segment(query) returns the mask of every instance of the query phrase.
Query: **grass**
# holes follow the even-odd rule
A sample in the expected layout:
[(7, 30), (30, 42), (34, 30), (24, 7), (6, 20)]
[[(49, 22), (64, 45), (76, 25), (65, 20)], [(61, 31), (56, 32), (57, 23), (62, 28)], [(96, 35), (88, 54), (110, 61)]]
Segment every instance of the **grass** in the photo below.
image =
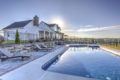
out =
[[(5, 40), (4, 42), (0, 43), (0, 45), (4, 45), (15, 44), (15, 40)], [(21, 40), (20, 43), (29, 43), (31, 41), (29, 40)], [(31, 42), (35, 42), (37, 41), (33, 41)], [(44, 41), (40, 41), (38, 42), (42, 42)]]
[(10, 41), (4, 40), (6, 41), (2, 42), (3, 46), (5, 44), (14, 44), (16, 42), (13, 40), (8, 40)]
[(103, 46), (104, 46), (115, 49), (120, 50), (120, 45), (117, 45), (117, 46), (113, 44), (99, 44)]
[[(15, 41), (13, 40), (6, 40), (0, 44), (2, 45), (6, 45), (11, 44), (15, 44)], [(28, 40), (25, 41), (21, 40), (20, 42), (22, 43), (29, 42)]]

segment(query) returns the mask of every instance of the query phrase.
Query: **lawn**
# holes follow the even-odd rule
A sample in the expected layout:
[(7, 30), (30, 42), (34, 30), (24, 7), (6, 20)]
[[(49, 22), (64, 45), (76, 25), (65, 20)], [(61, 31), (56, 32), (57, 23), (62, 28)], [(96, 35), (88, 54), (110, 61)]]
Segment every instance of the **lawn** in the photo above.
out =
[(16, 42), (13, 40), (4, 40), (6, 41), (2, 42), (2, 45), (9, 44), (14, 44)]
[[(1, 45), (14, 44), (15, 44), (15, 41), (13, 40), (5, 40), (5, 41), (1, 43)], [(20, 42), (22, 43), (29, 42), (28, 40), (25, 41), (21, 40)]]
[(110, 48), (114, 48), (115, 49), (120, 50), (120, 45), (117, 46), (113, 44), (101, 44), (99, 45), (105, 46)]

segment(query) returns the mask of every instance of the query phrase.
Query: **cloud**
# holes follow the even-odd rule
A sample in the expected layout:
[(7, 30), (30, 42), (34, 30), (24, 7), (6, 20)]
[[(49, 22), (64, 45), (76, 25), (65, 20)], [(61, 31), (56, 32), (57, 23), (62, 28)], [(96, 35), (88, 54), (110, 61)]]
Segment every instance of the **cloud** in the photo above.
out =
[(77, 31), (79, 32), (83, 32), (94, 31), (98, 31), (107, 30), (120, 29), (120, 26), (113, 26), (109, 27), (98, 27), (86, 28), (81, 28)]
[(92, 25), (82, 25), (79, 27), (86, 27), (84, 28), (95, 27)]

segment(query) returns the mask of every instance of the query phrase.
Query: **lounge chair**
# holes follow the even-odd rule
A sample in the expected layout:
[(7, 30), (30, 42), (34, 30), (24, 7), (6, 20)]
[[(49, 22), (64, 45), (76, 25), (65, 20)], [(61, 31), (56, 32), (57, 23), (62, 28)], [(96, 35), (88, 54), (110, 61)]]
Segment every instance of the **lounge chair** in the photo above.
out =
[(41, 47), (50, 48), (54, 48), (54, 46), (52, 42), (50, 42), (46, 44), (41, 44)]
[(43, 48), (48, 48), (47, 45), (46, 45), (42, 43), (42, 44), (39, 45)]
[(50, 47), (53, 48), (55, 47), (55, 43), (53, 41), (51, 44), (50, 42)]
[(41, 48), (38, 44), (34, 44), (35, 48), (34, 49), (38, 51), (40, 50), (45, 51), (50, 51), (51, 49), (52, 48), (43, 47)]
[(0, 51), (3, 56), (0, 56), (0, 60), (2, 61), (13, 58), (21, 58), (23, 60), (27, 58), (30, 58), (30, 55), (26, 55), (22, 53), (23, 54), (17, 53), (12, 53), (6, 49), (4, 48), (0, 48)]
[(43, 48), (47, 48), (52, 49), (55, 48), (49, 44), (50, 45), (45, 44), (47, 45), (43, 44), (41, 44), (39, 45)]

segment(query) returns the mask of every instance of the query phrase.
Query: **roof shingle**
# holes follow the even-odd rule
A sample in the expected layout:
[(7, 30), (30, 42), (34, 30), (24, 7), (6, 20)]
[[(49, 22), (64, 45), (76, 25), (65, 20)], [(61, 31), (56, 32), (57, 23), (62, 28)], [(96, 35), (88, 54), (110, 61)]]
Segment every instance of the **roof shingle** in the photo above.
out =
[(33, 20), (28, 20), (26, 21), (15, 22), (10, 25), (6, 26), (8, 27), (2, 28), (5, 29), (16, 28), (20, 28), (25, 26), (26, 25)]

